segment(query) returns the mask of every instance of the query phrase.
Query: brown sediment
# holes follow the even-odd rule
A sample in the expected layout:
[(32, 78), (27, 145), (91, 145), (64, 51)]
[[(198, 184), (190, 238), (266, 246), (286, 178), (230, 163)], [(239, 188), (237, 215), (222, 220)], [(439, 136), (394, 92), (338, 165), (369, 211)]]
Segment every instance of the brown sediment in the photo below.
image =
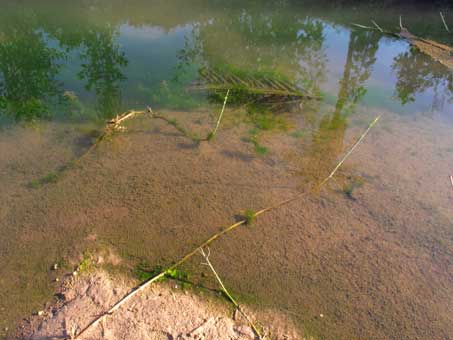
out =
[[(128, 259), (145, 259), (149, 264), (166, 266), (218, 231), (218, 227), (248, 207), (254, 211), (279, 201), (325, 177), (338, 161), (338, 150), (343, 150), (339, 140), (347, 145), (363, 131), (365, 123), (351, 122), (346, 134), (340, 139), (336, 130), (329, 130), (319, 138), (294, 138), (282, 132), (263, 134), (261, 142), (271, 148), (267, 156), (257, 156), (250, 144), (240, 141), (250, 127), (236, 124), (234, 129), (227, 128), (232, 115), (228, 111), (215, 143), (204, 143), (197, 147), (164, 122), (156, 121), (151, 124), (144, 117), (131, 121), (127, 133), (118, 135), (89, 156), (83, 164), (57, 183), (37, 190), (26, 190), (21, 183), (73, 158), (70, 147), (79, 135), (67, 132), (68, 126), (58, 123), (44, 123), (45, 134), (35, 130), (17, 128), (0, 135), (0, 165), (2, 190), (0, 212), (2, 274), (0, 299), (7, 312), (0, 309), (0, 330), (32, 312), (43, 309), (42, 304), (51, 299), (55, 290), (52, 281), (57, 272), (48, 270), (58, 259), (67, 255), (67, 249), (88, 247), (94, 243), (107, 243)], [(449, 308), (452, 294), (452, 191), (449, 183), (452, 137), (448, 125), (422, 116), (416, 120), (386, 112), (385, 119), (338, 173), (336, 179), (340, 186), (354, 176), (363, 178), (366, 184), (354, 191), (352, 200), (332, 185), (330, 189), (304, 196), (297, 203), (263, 215), (249, 226), (244, 226), (212, 245), (212, 260), (223, 281), (241, 303), (280, 309), (315, 338), (338, 339), (348, 338), (435, 339), (447, 338), (452, 331), (453, 320)], [(198, 119), (208, 119), (208, 113), (162, 112), (169, 117), (177, 117), (188, 128), (199, 128)], [(187, 263), (187, 270), (196, 277), (202, 277), (200, 259), (195, 256), (195, 263)], [(289, 117), (301, 128), (306, 124), (300, 116)], [(56, 136), (62, 134), (68, 139), (55, 144)], [(260, 314), (255, 320), (266, 323)]]

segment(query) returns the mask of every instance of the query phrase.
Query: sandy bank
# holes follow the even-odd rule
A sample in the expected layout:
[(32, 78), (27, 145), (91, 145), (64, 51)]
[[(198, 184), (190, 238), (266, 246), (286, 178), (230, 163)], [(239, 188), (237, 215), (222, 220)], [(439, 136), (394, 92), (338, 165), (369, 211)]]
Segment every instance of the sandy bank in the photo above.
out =
[[(227, 340), (233, 339), (246, 340), (258, 338), (239, 313), (232, 313), (230, 308), (213, 294), (199, 295), (190, 290), (181, 290), (175, 282), (159, 283), (139, 294), (102, 322), (83, 335), (80, 339), (139, 339), (162, 340), (204, 339)], [(100, 269), (90, 274), (67, 278), (56, 295), (60, 298), (57, 303), (38, 313), (23, 323), (15, 339), (69, 339), (76, 334), (97, 316), (103, 313), (133, 287), (133, 283), (125, 278), (113, 277)], [(270, 325), (264, 328), (272, 339), (302, 339), (293, 326), (279, 314), (265, 312), (258, 316), (252, 313), (254, 319), (259, 317)]]

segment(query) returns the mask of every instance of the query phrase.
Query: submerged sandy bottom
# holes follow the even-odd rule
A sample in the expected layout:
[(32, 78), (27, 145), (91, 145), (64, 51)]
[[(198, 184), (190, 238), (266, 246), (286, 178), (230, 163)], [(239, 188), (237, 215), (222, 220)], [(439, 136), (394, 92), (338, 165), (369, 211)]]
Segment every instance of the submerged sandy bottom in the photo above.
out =
[[(305, 336), (317, 339), (381, 338), (392, 339), (448, 339), (453, 333), (452, 299), (453, 293), (453, 191), (449, 179), (453, 157), (453, 138), (448, 126), (427, 118), (414, 119), (386, 113), (364, 142), (336, 175), (336, 179), (320, 191), (309, 192), (310, 188), (328, 175), (343, 153), (363, 131), (375, 115), (370, 113), (335, 129), (318, 129), (303, 117), (287, 117), (295, 127), (306, 132), (304, 137), (291, 137), (288, 132), (266, 132), (259, 141), (271, 150), (264, 156), (257, 155), (251, 143), (243, 141), (250, 126), (242, 124), (235, 128), (227, 120), (215, 141), (196, 145), (163, 122), (149, 122), (139, 119), (130, 123), (127, 131), (106, 142), (56, 182), (34, 190), (26, 186), (28, 182), (66, 164), (90, 144), (71, 126), (52, 124), (43, 127), (44, 131), (24, 129), (0, 137), (1, 176), (0, 229), (3, 236), (0, 242), (0, 327), (11, 327), (16, 321), (41, 308), (43, 303), (50, 300), (57, 286), (53, 281), (52, 263), (73, 257), (87, 249), (106, 246), (114, 248), (131, 266), (143, 260), (149, 265), (167, 265), (178, 259), (223, 227), (233, 224), (245, 209), (258, 210), (305, 190), (308, 194), (297, 201), (259, 217), (253, 225), (241, 227), (213, 244), (211, 259), (226, 284), (242, 302), (262, 308), (277, 309), (294, 320)], [(208, 286), (215, 286), (198, 256), (184, 267), (196, 281)], [(207, 132), (206, 115), (170, 113), (191, 128)], [(364, 183), (348, 197), (341, 189), (356, 178)]]

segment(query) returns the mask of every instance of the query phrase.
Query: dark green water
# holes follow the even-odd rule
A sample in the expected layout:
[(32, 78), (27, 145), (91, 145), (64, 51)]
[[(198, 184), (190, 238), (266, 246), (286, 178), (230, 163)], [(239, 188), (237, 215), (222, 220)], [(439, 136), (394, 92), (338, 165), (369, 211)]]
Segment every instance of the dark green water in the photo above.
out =
[[(106, 231), (96, 224), (76, 231), (57, 211), (74, 208), (86, 211), (81, 197), (66, 197), (71, 191), (62, 186), (34, 191), (23, 184), (56, 169), (88, 148), (90, 140), (77, 134), (102, 125), (105, 120), (129, 109), (142, 109), (150, 105), (154, 109), (190, 113), (217, 106), (207, 95), (187, 92), (187, 87), (197, 79), (201, 68), (225, 67), (254, 72), (274, 72), (322, 97), (314, 106), (297, 112), (310, 127), (299, 134), (313, 133), (312, 144), (298, 147), (319, 162), (309, 167), (312, 173), (319, 173), (327, 158), (337, 159), (351, 142), (346, 138), (349, 126), (363, 128), (376, 113), (392, 117), (381, 128), (393, 135), (384, 138), (383, 152), (357, 162), (362, 165), (369, 161), (383, 171), (393, 172), (396, 177), (389, 178), (387, 192), (405, 192), (395, 201), (410, 205), (413, 195), (429, 207), (426, 217), (434, 227), (425, 239), (441, 240), (431, 247), (420, 240), (420, 248), (428, 253), (437, 246), (441, 247), (442, 265), (433, 260), (442, 289), (438, 299), (452, 290), (452, 227), (451, 198), (447, 173), (453, 174), (453, 161), (449, 133), (453, 127), (453, 72), (412, 47), (405, 41), (355, 27), (351, 23), (370, 25), (372, 19), (387, 30), (397, 31), (399, 15), (403, 15), (403, 23), (413, 34), (451, 45), (452, 39), (443, 26), (438, 13), (442, 9), (453, 30), (453, 10), (441, 5), (379, 5), (326, 3), (317, 4), (294, 1), (86, 1), (0, 1), (0, 158), (1, 166), (0, 218), (0, 275), (0, 334), (50, 299), (53, 287), (49, 282), (49, 264), (66, 255), (92, 230), (126, 257), (137, 258), (147, 257), (141, 236), (121, 238), (128, 224)], [(309, 300), (313, 287), (290, 275), (283, 281), (296, 290), (278, 299), (278, 281), (269, 284), (268, 288), (257, 282), (262, 274), (257, 269), (283, 266), (271, 257), (267, 263), (256, 262), (257, 271), (250, 278), (251, 284), (241, 286), (241, 279), (232, 275), (238, 294), (270, 295), (269, 304), (299, 315), (295, 320), (302, 329), (320, 339), (388, 337), (410, 338), (415, 334), (434, 339), (450, 339), (453, 335), (445, 326), (451, 317), (446, 316), (427, 331), (417, 331), (415, 317), (401, 323), (396, 310), (382, 318), (354, 316), (355, 323), (336, 314), (330, 324), (312, 319), (310, 303), (328, 303), (322, 297), (325, 291), (331, 307), (337, 304), (352, 313), (354, 305), (332, 292), (336, 285), (319, 284), (319, 299)], [(155, 241), (155, 237), (162, 235), (162, 248), (147, 260), (172, 261), (190, 246), (173, 249), (168, 235), (158, 232), (142, 239)], [(396, 243), (405, 241), (405, 210), (372, 214), (383, 226), (393, 213), (402, 219)], [(418, 314), (429, 318), (438, 313), (451, 313), (452, 298), (444, 305), (436, 304)], [(116, 202), (144, 187), (140, 187), (102, 192)], [(101, 168), (91, 180), (82, 179), (77, 185), (96, 192), (96, 178), (103, 178)], [(436, 153), (423, 153), (414, 164), (399, 156), (412, 156), (426, 146), (432, 146)], [(413, 149), (394, 156), (389, 145), (408, 142)], [(425, 176), (416, 183), (409, 180), (411, 168)], [(335, 150), (323, 157), (329, 147), (322, 140), (333, 140)], [(104, 199), (92, 195), (86, 205), (91, 206)], [(297, 264), (305, 261), (294, 252), (288, 256)], [(143, 210), (136, 219), (141, 223), (150, 222)], [(181, 178), (174, 178), (175, 182), (190, 185), (181, 169)], [(412, 226), (422, 234), (424, 219)], [(397, 169), (386, 169), (387, 164), (409, 164)], [(189, 239), (194, 245), (208, 233)], [(353, 211), (364, 208), (359, 204), (348, 208)], [(351, 294), (359, 300), (360, 295), (351, 288)], [(424, 188), (421, 194), (414, 189), (418, 185)], [(324, 264), (315, 261), (323, 273)], [(403, 142), (396, 138), (400, 129)], [(216, 227), (225, 223), (219, 217)], [(65, 199), (72, 203), (59, 205)]]

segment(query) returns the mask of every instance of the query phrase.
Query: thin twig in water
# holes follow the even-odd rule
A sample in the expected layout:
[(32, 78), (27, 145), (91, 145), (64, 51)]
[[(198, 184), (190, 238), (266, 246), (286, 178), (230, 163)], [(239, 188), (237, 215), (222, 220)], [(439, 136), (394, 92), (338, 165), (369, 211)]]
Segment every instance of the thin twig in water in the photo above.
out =
[(373, 20), (371, 20), (374, 26), (374, 27), (355, 23), (351, 23), (351, 25), (352, 25), (359, 28), (370, 30), (378, 31), (384, 34), (400, 38), (400, 36), (396, 33), (384, 30)]
[[(74, 340), (80, 339), (80, 337), (90, 329), (95, 326), (106, 317), (113, 314), (118, 308), (144, 289), (165, 276), (167, 272), (175, 269), (195, 255), (202, 249), (208, 246), (217, 239), (242, 225), (247, 225), (247, 219), (243, 219), (229, 226), (212, 236), (172, 265), (155, 276), (143, 282), (115, 303), (110, 309), (93, 320), (84, 328), (81, 331)], [(311, 190), (319, 189), (327, 183), (350, 155), (355, 148), (359, 145), (371, 129), (376, 123), (380, 117), (379, 115), (369, 126), (359, 139), (346, 154), (334, 169), (329, 176)], [(309, 192), (300, 192), (294, 196), (278, 203), (274, 205), (255, 212), (254, 217), (256, 217), (266, 212), (270, 211), (294, 201), (295, 201), (308, 193)]]
[(356, 23), (351, 23), (351, 25), (361, 28), (365, 29), (369, 29), (374, 30), (375, 28), (368, 26)]
[(217, 122), (216, 126), (212, 133), (211, 137), (214, 137), (217, 132), (218, 129), (225, 109), (228, 98), (228, 97), (230, 90), (231, 89), (228, 89), (225, 97), (222, 109), (218, 119)]
[(439, 12), (441, 18), (445, 28), (448, 33), (450, 33), (449, 27), (448, 26), (442, 13), (443, 12)]
[(450, 179), (452, 187), (453, 187), (453, 176), (450, 176)]
[(377, 122), (380, 118), (382, 116), (379, 116), (375, 118), (375, 119), (368, 127), (364, 133), (363, 133), (359, 139), (353, 146), (345, 155), (342, 159), (330, 174), (321, 184), (322, 185), (326, 182), (333, 177), (336, 172), (350, 155), (354, 150), (362, 141), (366, 136), (371, 129)]
[(384, 30), (373, 20), (370, 21), (377, 27), (377, 28), (380, 32), (384, 33)]
[(200, 248), (199, 251), (201, 255), (202, 255), (206, 262), (207, 263), (202, 263), (210, 268), (219, 284), (220, 284), (222, 290), (238, 311), (242, 314), (249, 324), (259, 339), (264, 339), (264, 338), (261, 334), (248, 315), (245, 313), (237, 302), (228, 291), (222, 281), (212, 264), (209, 259), (210, 254), (210, 250), (208, 247), (208, 253), (206, 254), (203, 249), (204, 248)]

